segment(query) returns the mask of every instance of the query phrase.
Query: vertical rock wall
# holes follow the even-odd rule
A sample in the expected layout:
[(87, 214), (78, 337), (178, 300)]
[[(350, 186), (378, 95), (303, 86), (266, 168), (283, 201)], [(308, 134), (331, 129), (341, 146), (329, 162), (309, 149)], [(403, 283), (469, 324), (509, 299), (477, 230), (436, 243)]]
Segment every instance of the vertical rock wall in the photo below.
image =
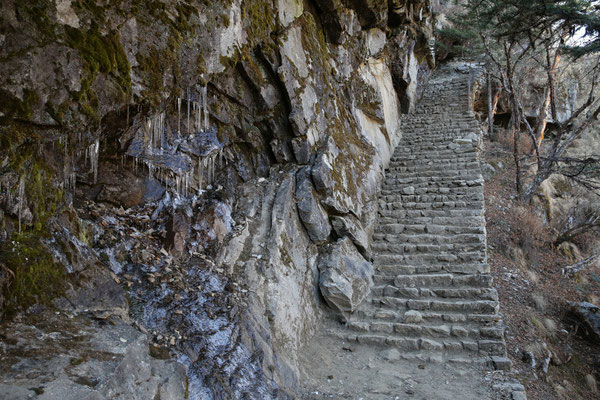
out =
[[(9, 288), (4, 291), (5, 309), (15, 311), (60, 295), (63, 278), (84, 279), (72, 274), (92, 269), (102, 276), (121, 273), (109, 256), (79, 264), (79, 271), (70, 271), (61, 260), (65, 253), (81, 253), (67, 242), (65, 231), (78, 238), (82, 247), (94, 253), (95, 239), (81, 227), (86, 218), (80, 207), (85, 201), (129, 209), (160, 200), (175, 210), (191, 210), (186, 218), (172, 219), (183, 222), (168, 232), (165, 246), (177, 257), (202, 253), (214, 258), (218, 269), (247, 291), (247, 306), (237, 322), (242, 345), (257, 358), (267, 381), (292, 391), (297, 382), (297, 351), (315, 330), (325, 308), (319, 293), (319, 264), (325, 255), (353, 245), (351, 254), (360, 264), (370, 257), (369, 245), (376, 211), (376, 193), (393, 150), (400, 140), (401, 113), (411, 111), (434, 64), (430, 44), (439, 2), (420, 1), (315, 0), (123, 1), (117, 5), (107, 1), (4, 1), (0, 10), (0, 215), (2, 220), (2, 252), (36, 252), (48, 262), (33, 267), (18, 257), (5, 266), (26, 281), (34, 272), (48, 275), (39, 288), (45, 295), (29, 296), (25, 285), (19, 295)], [(193, 240), (185, 221), (191, 218), (204, 234)], [(196, 214), (198, 201), (212, 204), (208, 211)], [(49, 251), (49, 238), (59, 244)]]

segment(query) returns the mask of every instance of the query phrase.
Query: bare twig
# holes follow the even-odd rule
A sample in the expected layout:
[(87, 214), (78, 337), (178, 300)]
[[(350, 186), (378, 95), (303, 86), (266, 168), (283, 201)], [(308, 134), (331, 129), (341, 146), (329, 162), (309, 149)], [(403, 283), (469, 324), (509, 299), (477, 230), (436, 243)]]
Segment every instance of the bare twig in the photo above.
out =
[(600, 256), (600, 252), (598, 252), (589, 257), (574, 264), (564, 267), (562, 271), (563, 276), (569, 277), (582, 270), (590, 266)]

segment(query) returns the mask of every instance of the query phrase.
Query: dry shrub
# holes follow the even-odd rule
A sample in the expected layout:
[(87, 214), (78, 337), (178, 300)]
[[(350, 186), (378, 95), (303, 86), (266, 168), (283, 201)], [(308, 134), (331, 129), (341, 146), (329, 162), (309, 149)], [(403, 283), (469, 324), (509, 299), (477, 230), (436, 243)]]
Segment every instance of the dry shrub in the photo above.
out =
[(595, 230), (591, 230), (581, 234), (573, 238), (572, 242), (579, 248), (581, 252), (585, 254), (594, 252), (594, 250), (598, 248), (598, 245), (600, 241), (600, 226)]
[(527, 205), (516, 205), (512, 207), (507, 219), (510, 226), (510, 240), (513, 244), (522, 248), (524, 252), (531, 256), (533, 252), (538, 251), (550, 245), (551, 238), (548, 229), (532, 207)]
[[(498, 133), (497, 140), (500, 146), (507, 151), (512, 152), (514, 144), (514, 132), (504, 130)], [(532, 154), (534, 151), (534, 147), (531, 138), (525, 133), (519, 133), (518, 145), (518, 149), (520, 154)]]

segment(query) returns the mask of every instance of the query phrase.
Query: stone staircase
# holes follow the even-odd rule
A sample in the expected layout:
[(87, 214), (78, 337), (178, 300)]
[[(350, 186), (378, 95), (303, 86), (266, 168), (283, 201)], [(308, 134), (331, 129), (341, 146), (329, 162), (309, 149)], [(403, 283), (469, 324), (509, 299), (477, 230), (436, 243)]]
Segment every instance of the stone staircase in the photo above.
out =
[(402, 122), (404, 135), (391, 160), (379, 198), (379, 215), (372, 248), (375, 268), (374, 286), (370, 296), (353, 315), (344, 328), (332, 333), (349, 341), (397, 348), (405, 359), (438, 362), (453, 362), (494, 361), (506, 368), (504, 332), (498, 311), (498, 297), (487, 265), (483, 183), (478, 157), (479, 125), (470, 109), (467, 93), (471, 85), (469, 76), (448, 68), (435, 74), (415, 112), (405, 117)]

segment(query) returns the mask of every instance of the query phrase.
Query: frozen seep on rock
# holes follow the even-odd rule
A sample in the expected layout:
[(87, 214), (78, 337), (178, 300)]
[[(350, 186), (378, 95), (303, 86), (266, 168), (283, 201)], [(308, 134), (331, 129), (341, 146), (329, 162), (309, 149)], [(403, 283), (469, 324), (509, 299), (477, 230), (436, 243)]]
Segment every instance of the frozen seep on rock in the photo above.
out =
[[(406, 2), (263, 0), (120, 2), (99, 7), (93, 2), (7, 0), (0, 7), (0, 269), (1, 336), (16, 346), (1, 375), (3, 395), (19, 399), (47, 390), (50, 398), (62, 398), (60, 393), (94, 393), (95, 397), (166, 398), (164, 387), (182, 387), (189, 399), (293, 397), (299, 388), (299, 352), (317, 330), (329, 308), (347, 318), (368, 295), (373, 282), (372, 241), (378, 207), (377, 196), (395, 147), (401, 140), (402, 113), (414, 110), (435, 63), (430, 46), (440, 7), (437, 1)], [(76, 375), (66, 362), (30, 376), (19, 368), (37, 358), (51, 364), (60, 354), (33, 347), (34, 337), (18, 343), (22, 333), (56, 311), (87, 324), (126, 325), (143, 336), (126, 364), (108, 363), (101, 369), (77, 369)], [(103, 353), (91, 354), (78, 347), (60, 350), (76, 363), (80, 358), (100, 363)], [(121, 341), (108, 328), (93, 333), (108, 343)], [(133, 387), (130, 376), (149, 384)], [(49, 392), (55, 383), (65, 390)], [(38, 350), (24, 353), (19, 346)]]

